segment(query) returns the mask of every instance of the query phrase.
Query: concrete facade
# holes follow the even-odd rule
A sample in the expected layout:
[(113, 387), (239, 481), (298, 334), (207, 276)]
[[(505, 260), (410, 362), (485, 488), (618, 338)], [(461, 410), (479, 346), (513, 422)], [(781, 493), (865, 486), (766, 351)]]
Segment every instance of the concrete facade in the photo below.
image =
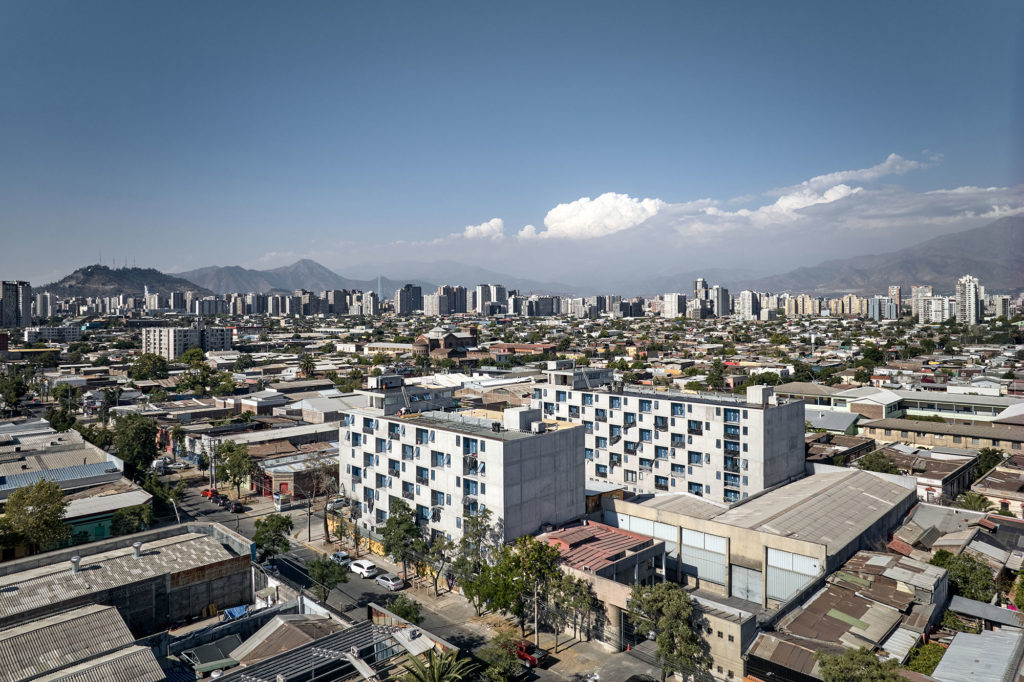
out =
[(532, 407), (543, 409), (545, 417), (584, 425), (585, 433), (586, 478), (619, 483), (634, 493), (663, 492), (685, 492), (731, 503), (770, 487), (804, 475), (804, 409), (801, 402), (776, 398), (768, 387), (751, 387), (744, 399), (730, 395), (677, 393), (633, 390), (581, 389), (578, 381), (568, 382), (561, 371), (548, 370), (549, 385), (535, 387)]
[(503, 525), (506, 542), (537, 531), (545, 524), (560, 524), (582, 516), (585, 506), (583, 467), (583, 428), (573, 425), (541, 422), (539, 411), (513, 407), (503, 413), (479, 410), (462, 413), (433, 412), (403, 416), (386, 416), (371, 410), (343, 410), (339, 438), (339, 476), (359, 510), (361, 526), (373, 530), (386, 521), (392, 497), (403, 501), (415, 512), (417, 521), (432, 534), (442, 533), (455, 539), (461, 536), (462, 520), (486, 507)]

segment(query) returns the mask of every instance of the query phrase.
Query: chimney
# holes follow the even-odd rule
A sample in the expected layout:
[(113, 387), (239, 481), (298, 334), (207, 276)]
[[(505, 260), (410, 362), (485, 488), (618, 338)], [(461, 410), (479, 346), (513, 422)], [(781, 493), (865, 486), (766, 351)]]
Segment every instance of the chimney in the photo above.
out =
[(71, 557), (71, 568), (72, 574), (77, 574), (80, 570), (80, 566), (81, 556), (76, 555)]
[(140, 559), (142, 555), (142, 542), (137, 541), (132, 545), (133, 549), (133, 555), (135, 559)]

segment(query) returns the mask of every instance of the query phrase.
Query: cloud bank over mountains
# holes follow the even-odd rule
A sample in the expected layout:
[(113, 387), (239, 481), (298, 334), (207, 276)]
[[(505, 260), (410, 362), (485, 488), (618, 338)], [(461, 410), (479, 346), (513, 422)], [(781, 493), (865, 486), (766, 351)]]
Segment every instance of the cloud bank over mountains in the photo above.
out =
[[(942, 161), (941, 155), (931, 154), (923, 160), (908, 159), (894, 153), (872, 167), (823, 173), (800, 183), (744, 197), (696, 199), (676, 202), (657, 197), (636, 197), (612, 191), (560, 203), (548, 210), (540, 225), (526, 224), (517, 229), (499, 215), (438, 238), (371, 245), (346, 245), (346, 257), (374, 254), (376, 263), (441, 260), (466, 262), (519, 275), (591, 284), (625, 282), (633, 270), (662, 275), (712, 268), (735, 268), (765, 274), (837, 257), (886, 251), (951, 232), (969, 229), (1004, 216), (1024, 214), (1024, 192), (1021, 187), (959, 187), (916, 192), (894, 182), (902, 175), (926, 171)], [(323, 258), (336, 268), (346, 267), (321, 250), (309, 256)]]

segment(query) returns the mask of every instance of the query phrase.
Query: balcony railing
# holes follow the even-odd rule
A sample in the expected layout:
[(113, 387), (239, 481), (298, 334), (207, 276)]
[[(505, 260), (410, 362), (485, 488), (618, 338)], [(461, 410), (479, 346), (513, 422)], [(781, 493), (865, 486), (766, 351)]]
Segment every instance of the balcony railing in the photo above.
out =
[(436, 523), (441, 521), (441, 511), (438, 509), (433, 509), (431, 513), (431, 521)]
[(416, 476), (415, 479), (416, 483), (423, 485), (429, 485), (429, 478), (424, 476)]
[(374, 432), (374, 427), (371, 425), (365, 425), (365, 423), (362, 427), (362, 433), (367, 434), (373, 434)]
[(661, 424), (656, 423), (654, 427), (656, 431), (662, 432), (666, 432), (668, 429), (668, 424), (663, 423)]
[(410, 489), (406, 489), (402, 491), (402, 497), (408, 500), (414, 500), (414, 490)]
[(728, 463), (724, 465), (724, 471), (732, 473), (740, 473), (740, 466), (737, 464), (728, 464)]
[(703, 435), (703, 429), (699, 428), (695, 428), (689, 427), (687, 429), (687, 433), (691, 435)]
[(388, 475), (392, 477), (399, 477), (401, 473), (399, 469), (388, 468)]
[(605, 415), (595, 415), (595, 421), (600, 422), (607, 422), (607, 416)]
[(607, 478), (608, 475), (606, 471), (604, 472), (599, 470), (595, 470), (595, 475), (600, 478)]
[(391, 440), (396, 440), (400, 439), (401, 435), (400, 432), (396, 432), (392, 431), (387, 434), (388, 439)]
[(615, 445), (619, 442), (620, 442), (622, 438), (621, 435), (613, 435), (610, 439), (610, 445)]
[(624, 450), (628, 454), (635, 454), (639, 448), (637, 443), (630, 442), (626, 442)]
[(740, 433), (731, 433), (727, 431), (724, 434), (724, 439), (731, 441), (740, 441)]

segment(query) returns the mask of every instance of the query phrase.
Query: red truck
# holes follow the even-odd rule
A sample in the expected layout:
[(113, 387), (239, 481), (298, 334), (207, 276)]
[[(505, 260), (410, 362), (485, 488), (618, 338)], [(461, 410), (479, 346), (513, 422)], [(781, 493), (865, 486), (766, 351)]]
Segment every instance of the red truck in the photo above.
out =
[(532, 668), (542, 666), (547, 662), (550, 655), (548, 651), (537, 647), (531, 642), (527, 640), (521, 640), (515, 643), (515, 655), (528, 667)]

